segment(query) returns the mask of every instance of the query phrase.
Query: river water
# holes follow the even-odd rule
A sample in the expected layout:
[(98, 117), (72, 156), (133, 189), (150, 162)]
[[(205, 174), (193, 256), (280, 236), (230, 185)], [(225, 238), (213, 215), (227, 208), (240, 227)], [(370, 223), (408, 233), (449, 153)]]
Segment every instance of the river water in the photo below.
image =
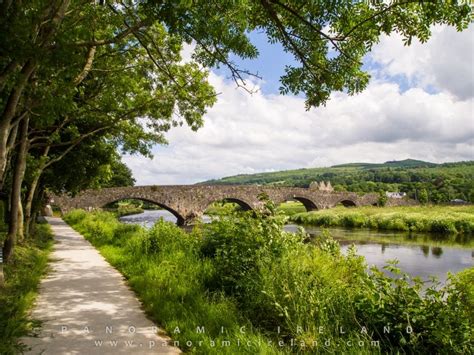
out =
[[(364, 256), (369, 266), (374, 265), (381, 269), (388, 261), (395, 259), (399, 261), (398, 266), (403, 271), (411, 275), (420, 277), (424, 280), (428, 280), (430, 276), (435, 276), (443, 284), (446, 280), (448, 272), (455, 273), (464, 269), (474, 266), (474, 248), (463, 245), (461, 240), (447, 242), (438, 236), (426, 234), (409, 234), (401, 232), (376, 231), (356, 229), (330, 228), (328, 230), (334, 239), (338, 240), (341, 245), (342, 251), (346, 252), (350, 245), (355, 244), (359, 255)], [(165, 210), (146, 210), (144, 213), (121, 217), (120, 220), (125, 223), (139, 224), (150, 229), (158, 219), (162, 218), (166, 221), (176, 223), (176, 218), (169, 212)], [(322, 232), (322, 228), (311, 226), (304, 226), (306, 232), (315, 237)], [(294, 233), (299, 226), (288, 224), (284, 229)], [(204, 215), (203, 222), (209, 222), (212, 218)]]

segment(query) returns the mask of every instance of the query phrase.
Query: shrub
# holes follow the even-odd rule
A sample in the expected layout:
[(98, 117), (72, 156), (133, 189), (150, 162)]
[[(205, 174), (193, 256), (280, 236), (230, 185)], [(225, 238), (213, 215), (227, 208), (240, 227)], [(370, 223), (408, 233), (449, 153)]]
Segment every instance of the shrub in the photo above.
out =
[(64, 220), (69, 224), (74, 225), (76, 225), (83, 221), (88, 215), (88, 214), (85, 210), (79, 209), (75, 209), (68, 213), (64, 216)]
[[(363, 283), (358, 289), (355, 302), (356, 316), (362, 325), (375, 330), (372, 335), (373, 339), (379, 340), (382, 345), (382, 352), (392, 352), (396, 349), (404, 353), (468, 353), (474, 344), (471, 334), (473, 321), (472, 314), (473, 296), (472, 287), (459, 285), (460, 280), (473, 281), (473, 269), (466, 271), (462, 274), (461, 279), (451, 276), (451, 282), (443, 287), (436, 283), (425, 283), (400, 271), (394, 263), (384, 267), (396, 276), (391, 278), (381, 271), (373, 268), (369, 277), (362, 278)], [(388, 333), (383, 331), (384, 327), (389, 329)]]
[(432, 220), (429, 228), (431, 232), (447, 234), (452, 233), (457, 233), (456, 226), (455, 228), (455, 223), (451, 220), (447, 219), (443, 219), (445, 220)]

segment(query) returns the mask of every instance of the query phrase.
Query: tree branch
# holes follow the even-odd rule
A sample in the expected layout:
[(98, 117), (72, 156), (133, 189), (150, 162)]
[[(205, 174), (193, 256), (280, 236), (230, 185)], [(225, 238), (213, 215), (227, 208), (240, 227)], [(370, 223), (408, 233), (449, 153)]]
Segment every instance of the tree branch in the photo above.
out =
[(86, 41), (76, 42), (75, 45), (78, 46), (84, 46), (88, 47), (97, 46), (101, 46), (115, 43), (123, 39), (134, 32), (144, 27), (147, 27), (149, 24), (147, 20), (142, 20), (133, 26), (129, 27), (112, 38), (108, 39), (91, 41)]
[(86, 62), (82, 71), (76, 77), (73, 82), (74, 86), (77, 86), (86, 78), (92, 67), (93, 62), (96, 51), (96, 46), (91, 46), (88, 51)]
[[(44, 168), (46, 168), (58, 161), (60, 160), (79, 144), (85, 139), (96, 134), (109, 128), (113, 126), (112, 125), (108, 125), (108, 126), (101, 127), (88, 133), (83, 135), (75, 140), (68, 142), (70, 145), (66, 150), (57, 157), (47, 162), (44, 166)], [(50, 147), (55, 147), (55, 145), (50, 145)]]
[(312, 23), (299, 14), (299, 13), (290, 7), (285, 4), (283, 4), (277, 0), (271, 0), (269, 1), (281, 7), (303, 22), (305, 24), (311, 29), (330, 42), (336, 50), (340, 52), (342, 55), (351, 60), (357, 62), (356, 60), (343, 51), (340, 47), (336, 42), (336, 40), (328, 35), (318, 28)]
[(356, 29), (360, 27), (366, 23), (383, 14), (389, 11), (398, 6), (407, 5), (407, 4), (416, 3), (432, 2), (434, 1), (426, 0), (408, 0), (410, 1), (400, 2), (395, 2), (383, 9), (369, 17), (360, 22), (351, 28), (349, 31), (342, 35), (342, 37), (338, 36), (335, 39), (339, 41), (343, 41), (347, 39)]
[(286, 31), (283, 25), (279, 19), (276, 13), (268, 2), (267, 0), (261, 0), (262, 5), (264, 6), (270, 16), (273, 20), (280, 33), (286, 41), (291, 47), (302, 63), (304, 68), (306, 68), (314, 79), (318, 82), (321, 82), (320, 78), (311, 70), (311, 64), (312, 64), (322, 70), (329, 72), (327, 69), (316, 65), (313, 63), (308, 63), (305, 54), (301, 52), (301, 51), (298, 47), (293, 41), (290, 36)]

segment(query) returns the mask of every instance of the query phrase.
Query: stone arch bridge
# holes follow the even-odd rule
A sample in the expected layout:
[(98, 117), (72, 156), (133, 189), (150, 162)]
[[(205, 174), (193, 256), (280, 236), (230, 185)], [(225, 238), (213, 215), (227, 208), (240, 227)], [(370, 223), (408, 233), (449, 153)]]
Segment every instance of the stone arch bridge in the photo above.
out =
[(125, 199), (139, 199), (153, 203), (171, 212), (177, 219), (177, 225), (189, 224), (195, 219), (201, 217), (211, 203), (224, 200), (237, 203), (246, 210), (257, 209), (262, 206), (259, 196), (263, 193), (277, 204), (291, 200), (300, 201), (308, 211), (331, 208), (340, 203), (347, 207), (353, 206), (376, 205), (378, 198), (378, 194), (367, 194), (362, 196), (351, 192), (329, 192), (306, 188), (286, 187), (273, 187), (253, 185), (171, 185), (167, 186), (145, 186), (106, 188), (98, 190), (86, 190), (73, 197), (66, 195), (50, 195), (50, 204), (58, 207), (63, 214), (75, 208), (87, 209), (95, 209), (104, 207), (110, 203)]

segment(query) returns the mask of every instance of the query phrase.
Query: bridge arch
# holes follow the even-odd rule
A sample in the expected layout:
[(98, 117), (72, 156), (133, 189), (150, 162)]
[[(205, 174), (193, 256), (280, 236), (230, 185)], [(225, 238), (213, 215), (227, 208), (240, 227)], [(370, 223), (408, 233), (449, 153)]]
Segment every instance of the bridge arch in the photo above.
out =
[(112, 204), (116, 202), (129, 199), (134, 200), (138, 200), (154, 204), (160, 207), (161, 208), (166, 210), (172, 214), (177, 219), (176, 224), (179, 226), (183, 226), (185, 223), (185, 218), (178, 212), (174, 209), (169, 206), (168, 205), (161, 202), (158, 202), (152, 199), (142, 198), (143, 197), (129, 196), (128, 195), (125, 197), (118, 197), (120, 198), (115, 197), (111, 199), (104, 203), (102, 202), (100, 207), (102, 208), (106, 206), (107, 205)]
[(297, 201), (303, 204), (307, 212), (317, 210), (319, 209), (319, 207), (315, 202), (310, 199), (306, 197), (300, 196), (289, 196), (286, 200), (286, 201), (290, 201), (292, 200)]
[(237, 198), (230, 197), (228, 198), (224, 198), (223, 201), (228, 202), (230, 202), (238, 204), (244, 211), (248, 211), (253, 209), (250, 204), (241, 199)]
[(341, 204), (345, 207), (356, 207), (357, 205), (357, 204), (354, 200), (350, 199), (342, 199), (336, 203), (336, 205), (340, 203)]
[(235, 197), (226, 197), (222, 198), (214, 199), (206, 201), (204, 211), (208, 209), (212, 204), (220, 202), (224, 202), (235, 203), (241, 207), (243, 211), (248, 211), (253, 209), (250, 203), (241, 198)]

